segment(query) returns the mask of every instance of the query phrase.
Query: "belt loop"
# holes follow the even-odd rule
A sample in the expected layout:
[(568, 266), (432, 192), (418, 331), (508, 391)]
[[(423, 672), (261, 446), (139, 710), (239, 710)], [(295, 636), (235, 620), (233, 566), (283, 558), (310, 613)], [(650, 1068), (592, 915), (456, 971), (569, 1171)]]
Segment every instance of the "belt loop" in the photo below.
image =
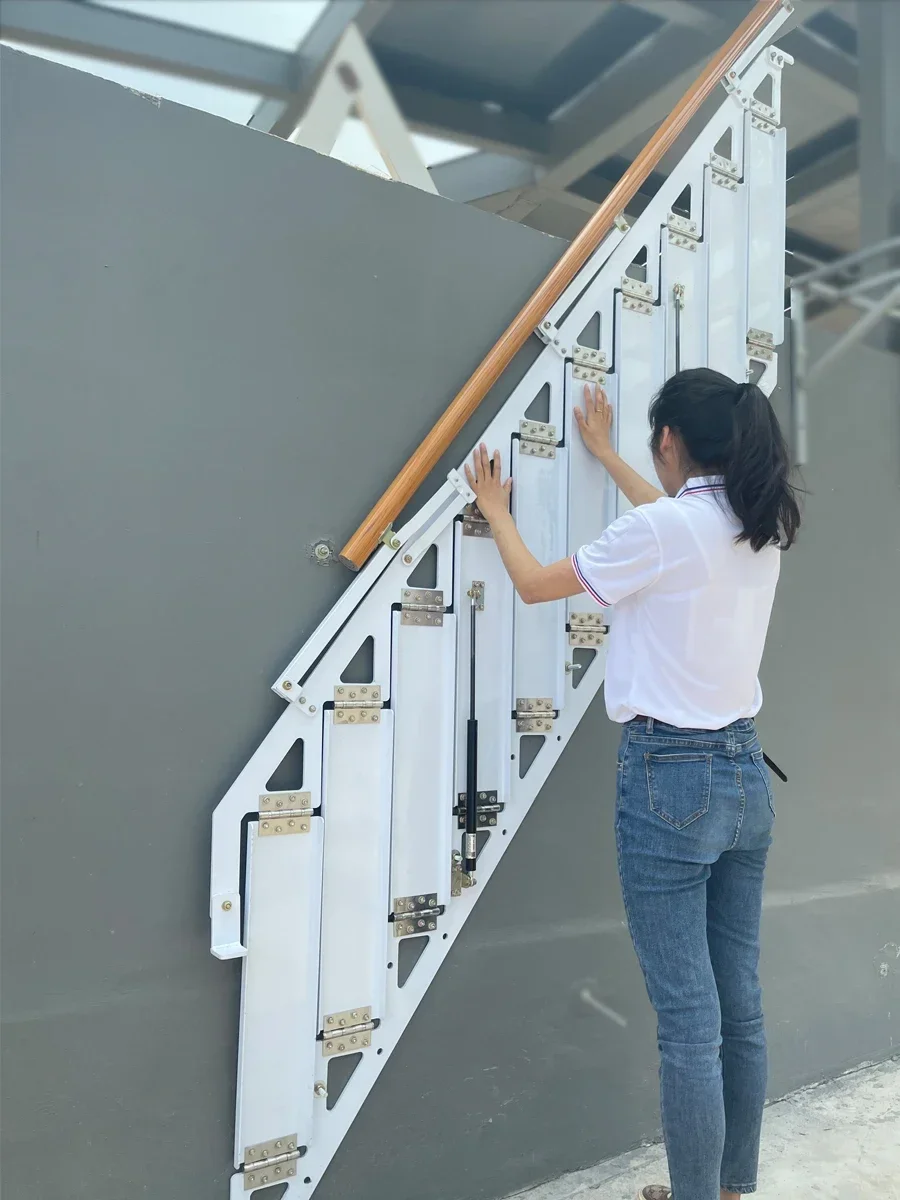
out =
[(647, 717), (646, 724), (646, 731), (648, 735), (652, 735), (654, 731), (654, 719), (651, 717)]

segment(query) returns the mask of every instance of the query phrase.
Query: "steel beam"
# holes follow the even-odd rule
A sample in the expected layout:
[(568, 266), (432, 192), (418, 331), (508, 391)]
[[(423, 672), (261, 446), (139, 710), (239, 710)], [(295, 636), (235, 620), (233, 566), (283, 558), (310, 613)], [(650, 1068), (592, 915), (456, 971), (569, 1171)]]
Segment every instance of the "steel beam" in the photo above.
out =
[[(858, 6), (860, 59), (862, 64), (860, 102), (861, 137), (860, 146), (861, 205), (860, 218), (861, 240), (865, 247), (896, 237), (900, 232), (900, 81), (897, 74), (897, 64), (900, 53), (900, 6), (893, 0), (887, 3), (866, 3)], [(873, 335), (873, 344), (900, 352), (900, 329), (893, 323)], [(900, 255), (896, 250), (869, 264), (872, 274), (887, 269), (900, 263)]]
[(859, 122), (856, 117), (850, 117), (788, 152), (787, 159), (787, 208), (798, 204), (810, 196), (855, 173), (859, 166)]
[(5, 0), (0, 11), (0, 35), (9, 42), (46, 47), (101, 59), (129, 63), (177, 76), (198, 79), (240, 90), (287, 98), (297, 91), (303, 71), (295, 56), (282, 51), (92, 3), (82, 0)]
[(263, 99), (248, 122), (248, 126), (283, 137), (289, 137), (299, 122), (308, 102), (316, 81), (318, 72), (326, 62), (348, 26), (353, 22), (365, 39), (390, 9), (392, 0), (330, 0), (319, 17), (299, 44), (295, 52), (298, 81), (304, 81), (296, 93), (286, 100), (270, 97)]

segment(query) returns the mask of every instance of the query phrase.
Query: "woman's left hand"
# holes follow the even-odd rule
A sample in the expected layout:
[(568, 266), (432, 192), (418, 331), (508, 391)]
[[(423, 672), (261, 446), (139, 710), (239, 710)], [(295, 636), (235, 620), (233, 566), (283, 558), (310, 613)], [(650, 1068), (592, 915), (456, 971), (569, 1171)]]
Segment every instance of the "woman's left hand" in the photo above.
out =
[(483, 442), (473, 454), (473, 467), (465, 466), (466, 477), (470, 486), (475, 493), (478, 507), (482, 514), (489, 522), (496, 516), (508, 511), (512, 480), (502, 481), (501, 455), (498, 449), (491, 458)]

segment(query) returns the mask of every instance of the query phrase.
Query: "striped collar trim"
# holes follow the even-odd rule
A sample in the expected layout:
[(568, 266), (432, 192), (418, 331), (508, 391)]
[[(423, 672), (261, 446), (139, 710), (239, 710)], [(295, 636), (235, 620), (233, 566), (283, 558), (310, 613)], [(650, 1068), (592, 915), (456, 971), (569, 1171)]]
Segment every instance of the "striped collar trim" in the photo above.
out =
[(676, 499), (685, 495), (702, 494), (725, 491), (724, 476), (709, 476), (707, 477), (695, 477), (686, 482), (676, 494)]

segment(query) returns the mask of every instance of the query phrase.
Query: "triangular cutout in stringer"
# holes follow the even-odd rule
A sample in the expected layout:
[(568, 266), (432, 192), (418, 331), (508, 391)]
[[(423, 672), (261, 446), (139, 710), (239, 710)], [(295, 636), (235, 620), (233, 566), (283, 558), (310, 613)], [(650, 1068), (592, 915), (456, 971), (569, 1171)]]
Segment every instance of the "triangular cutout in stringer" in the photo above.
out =
[(670, 210), (675, 214), (690, 219), (691, 217), (691, 204), (692, 194), (691, 185), (687, 185), (679, 196), (673, 203)]
[(544, 423), (550, 423), (550, 387), (549, 382), (544, 384), (524, 413), (525, 419)]
[(579, 647), (574, 649), (573, 654), (573, 665), (575, 669), (572, 678), (573, 688), (577, 689), (582, 682), (595, 658), (597, 653), (596, 649), (592, 648)]
[(296, 739), (266, 783), (265, 788), (266, 792), (289, 791), (301, 790), (303, 784), (304, 743), (302, 739)]
[(432, 545), (426, 552), (410, 573), (407, 579), (408, 586), (415, 588), (431, 590), (437, 588), (438, 568), (438, 549), (436, 545)]
[(769, 73), (765, 75), (753, 94), (753, 98), (763, 104), (770, 108), (774, 107), (774, 80), (772, 74)]
[(372, 683), (374, 679), (374, 638), (370, 636), (365, 639), (347, 665), (340, 677), (342, 682), (349, 683)]
[(288, 1183), (284, 1182), (270, 1185), (250, 1192), (249, 1200), (280, 1200), (287, 1193)]
[(627, 268), (625, 273), (628, 277), (640, 282), (647, 282), (648, 251), (646, 245), (643, 245)]
[(729, 126), (716, 143), (713, 152), (718, 155), (729, 160), (733, 160), (734, 155), (733, 150), (734, 143), (733, 128)]
[(397, 955), (397, 986), (401, 988), (405, 985), (426, 948), (429, 942), (429, 934), (403, 938), (399, 945)]
[(329, 1111), (334, 1108), (341, 1096), (347, 1084), (362, 1060), (362, 1052), (357, 1052), (347, 1055), (341, 1055), (329, 1059), (326, 1084), (327, 1092), (326, 1106)]
[(519, 779), (524, 778), (545, 742), (545, 735), (526, 734), (519, 738)]
[(577, 344), (585, 348), (599, 350), (600, 346), (601, 321), (599, 312), (594, 314), (584, 327), (577, 339)]

